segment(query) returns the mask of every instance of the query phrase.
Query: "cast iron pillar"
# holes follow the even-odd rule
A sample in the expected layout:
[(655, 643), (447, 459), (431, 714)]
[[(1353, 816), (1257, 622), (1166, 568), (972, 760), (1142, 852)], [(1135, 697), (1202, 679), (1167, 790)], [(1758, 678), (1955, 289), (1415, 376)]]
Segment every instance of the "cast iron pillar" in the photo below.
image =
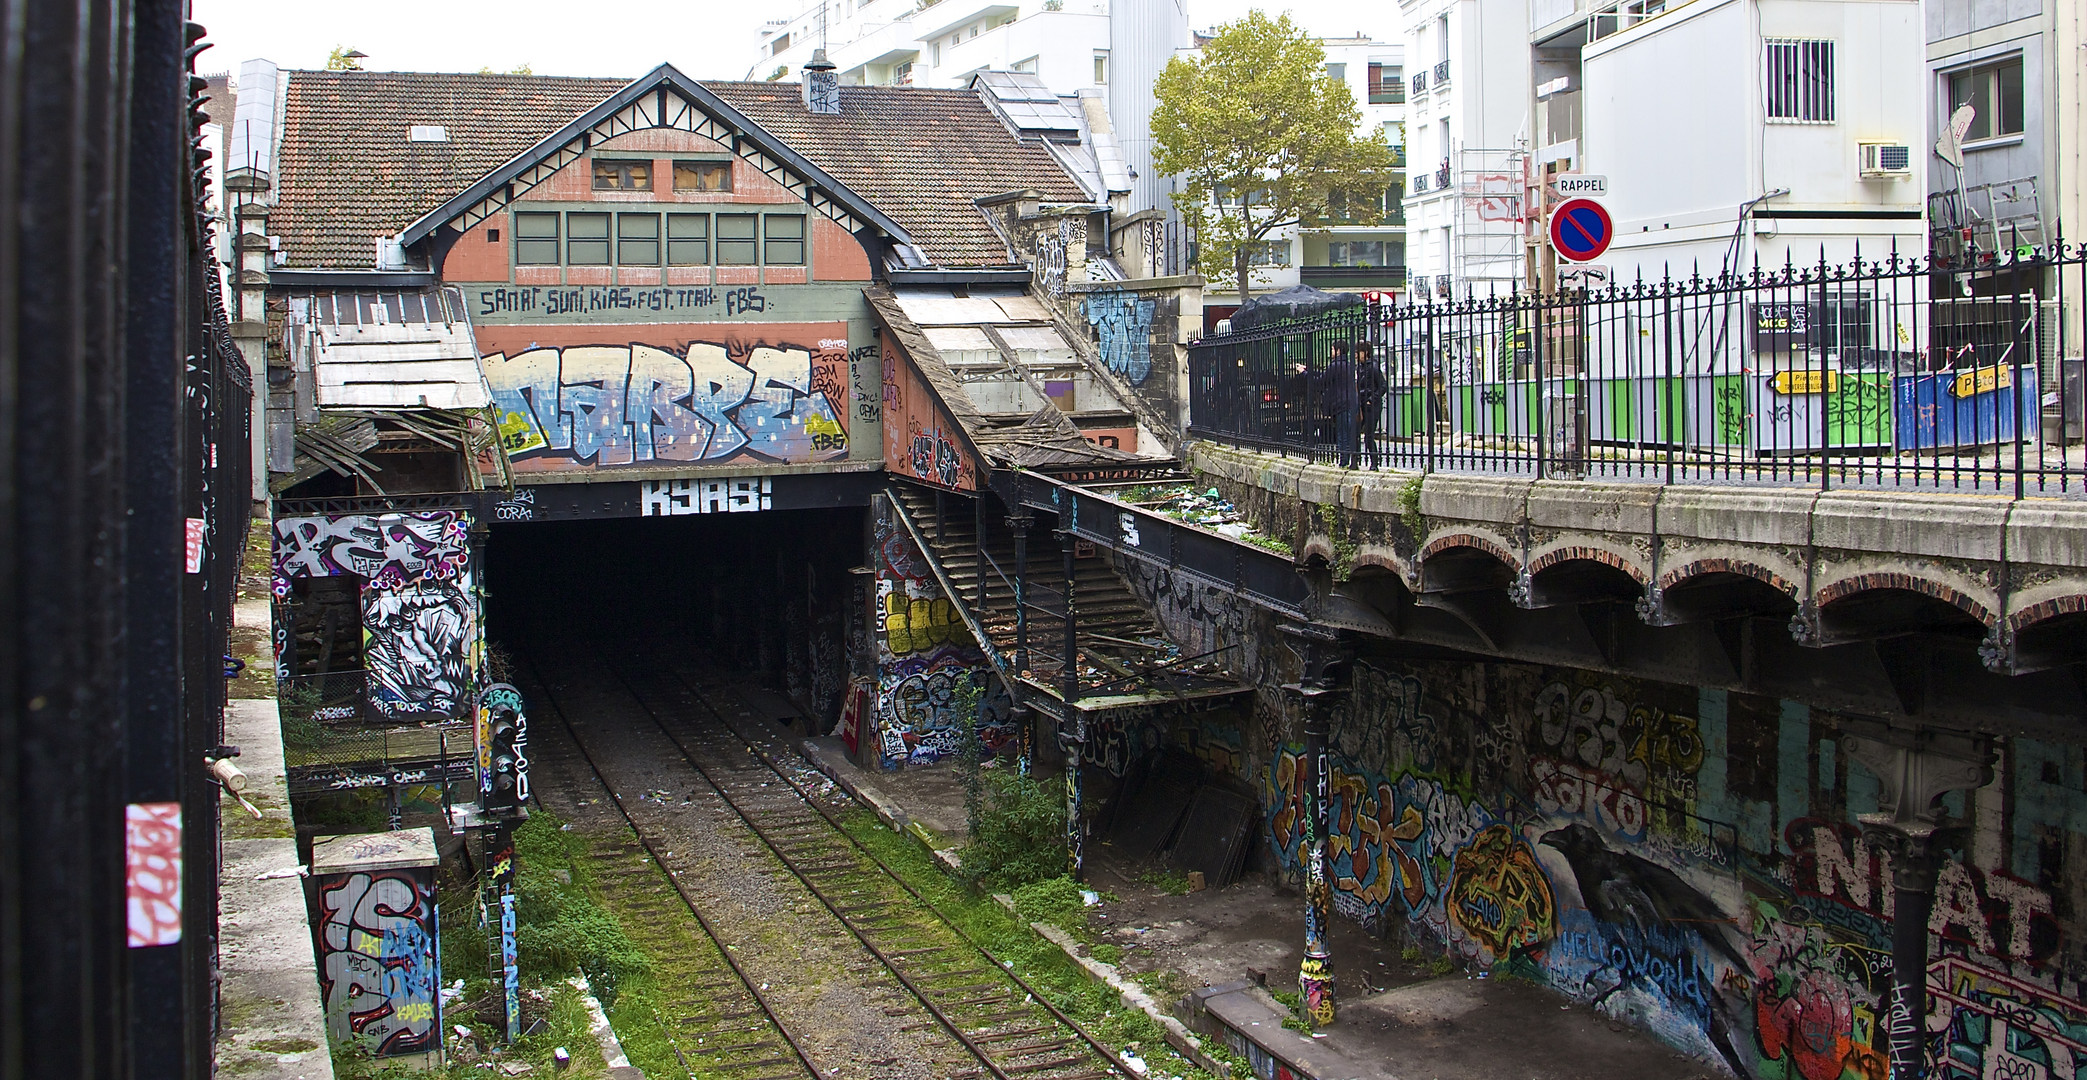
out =
[(1013, 535), (1014, 567), (1015, 642), (1012, 663), (1014, 673), (1018, 678), (1026, 673), (1029, 665), (1028, 654), (1028, 606), (1026, 585), (1027, 565), (1027, 532), (1034, 518), (1026, 513), (1010, 513), (1005, 521)]
[(1985, 737), (1886, 730), (1874, 738), (1850, 735), (1843, 740), (1846, 751), (1880, 777), (1879, 812), (1858, 816), (1867, 841), (1892, 853), (1894, 900), (1892, 956), (1894, 986), (1889, 1011), (1889, 1043), (1893, 1080), (1925, 1080), (1928, 1003), (1926, 981), (1929, 922), (1943, 849), (1961, 844), (1962, 823), (1945, 819), (1937, 803), (1948, 791), (1979, 788), (1992, 781), (1994, 756)]
[(1026, 777), (1031, 776), (1033, 771), (1034, 743), (1033, 726), (1035, 722), (1035, 711), (1017, 700), (1010, 708), (1010, 719), (1014, 727), (1017, 753), (1016, 762), (1019, 775)]
[(1300, 858), (1305, 904), (1305, 943), (1298, 984), (1308, 1018), (1314, 1026), (1329, 1026), (1335, 1019), (1336, 983), (1328, 941), (1331, 907), (1329, 879), (1326, 870), (1326, 842), (1329, 830), (1327, 746), (1330, 712), (1347, 689), (1339, 685), (1349, 656), (1336, 631), (1311, 625), (1295, 624), (1283, 626), (1286, 642), (1301, 660), (1300, 682), (1284, 687), (1298, 696), (1302, 710), (1305, 744), (1298, 781), (1303, 804)]
[(1066, 756), (1067, 815), (1066, 830), (1068, 873), (1076, 881), (1083, 881), (1084, 847), (1083, 793), (1081, 779), (1081, 756), (1087, 735), (1085, 712), (1068, 703), (1066, 722), (1059, 738)]

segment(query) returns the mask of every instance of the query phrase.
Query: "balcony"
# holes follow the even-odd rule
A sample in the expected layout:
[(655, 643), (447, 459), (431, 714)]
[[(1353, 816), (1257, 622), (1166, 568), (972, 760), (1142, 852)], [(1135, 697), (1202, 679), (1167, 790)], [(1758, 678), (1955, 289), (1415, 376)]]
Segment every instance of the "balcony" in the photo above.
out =
[(1445, 158), (1441, 162), (1435, 174), (1433, 186), (1438, 190), (1447, 189), (1450, 185), (1451, 170), (1449, 160)]
[(1428, 86), (1428, 77), (1425, 71), (1415, 73), (1411, 78), (1411, 96), (1417, 99), (1426, 93)]
[(1450, 64), (1448, 60), (1442, 60), (1435, 65), (1433, 71), (1433, 81), (1438, 87), (1446, 85), (1450, 80)]
[(1404, 289), (1406, 282), (1406, 272), (1404, 266), (1373, 267), (1363, 266), (1300, 266), (1299, 271), (1300, 281), (1304, 284), (1324, 289), (1350, 289), (1395, 290)]
[(1400, 104), (1406, 102), (1406, 95), (1403, 83), (1396, 81), (1372, 82), (1368, 87), (1367, 100), (1368, 104)]

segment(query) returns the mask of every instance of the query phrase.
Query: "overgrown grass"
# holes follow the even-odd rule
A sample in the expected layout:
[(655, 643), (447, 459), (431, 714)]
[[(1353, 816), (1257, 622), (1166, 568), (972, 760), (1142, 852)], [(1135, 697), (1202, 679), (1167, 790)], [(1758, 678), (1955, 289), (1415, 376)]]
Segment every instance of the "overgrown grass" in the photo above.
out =
[(565, 979), (576, 970), (584, 974), (605, 1006), (613, 1005), (623, 984), (651, 969), (651, 962), (589, 891), (577, 864), (578, 844), (550, 813), (537, 811), (514, 835), (517, 864), (517, 953), (523, 974), (545, 981)]
[(1140, 882), (1164, 894), (1177, 896), (1187, 894), (1190, 890), (1191, 884), (1186, 874), (1160, 865), (1154, 865), (1141, 872), (1137, 877)]
[[(868, 811), (851, 811), (843, 818), (846, 830), (916, 888), (941, 915), (1035, 986), (1052, 1004), (1067, 1013), (1098, 1038), (1117, 1049), (1132, 1048), (1158, 1072), (1196, 1080), (1210, 1076), (1166, 1045), (1162, 1029), (1141, 1011), (1124, 1006), (1112, 989), (1091, 978), (1057, 947), (1028, 928), (1026, 915), (1011, 915), (996, 902), (946, 874), (919, 845), (885, 828)], [(1079, 905), (1078, 884), (1060, 878), (1017, 890), (1017, 910), (1064, 916), (1068, 904)], [(1205, 1047), (1222, 1061), (1230, 1056), (1207, 1041)], [(1233, 1075), (1250, 1076), (1242, 1060)]]
[[(561, 981), (549, 987), (545, 1028), (484, 1060), (529, 1063), (532, 1076), (554, 1076), (553, 1051), (560, 1046), (566, 1048), (572, 1057), (571, 1069), (554, 1075), (575, 1080), (592, 1080), (606, 1075), (606, 1066), (591, 1033), (591, 1021), (579, 991)], [(390, 1065), (338, 1047), (333, 1052), (334, 1075), (339, 1080), (478, 1080), (506, 1074), (480, 1067), (477, 1061), (447, 1060), (442, 1068), (422, 1070), (400, 1065)], [(459, 1022), (476, 1028), (481, 1025), (444, 1014), (445, 1027)]]

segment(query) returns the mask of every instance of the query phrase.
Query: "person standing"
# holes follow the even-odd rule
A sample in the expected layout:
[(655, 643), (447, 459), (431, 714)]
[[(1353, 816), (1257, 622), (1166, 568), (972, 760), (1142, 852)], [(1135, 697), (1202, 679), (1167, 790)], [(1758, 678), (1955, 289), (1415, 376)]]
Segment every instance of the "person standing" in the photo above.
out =
[(1354, 345), (1352, 362), (1355, 374), (1359, 437), (1370, 468), (1378, 467), (1380, 454), (1378, 438), (1383, 422), (1383, 406), (1388, 393), (1388, 381), (1379, 363), (1374, 360), (1370, 343), (1363, 341)]
[[(1324, 370), (1308, 375), (1308, 386), (1317, 398), (1319, 421), (1317, 437), (1321, 442), (1331, 438), (1335, 445), (1335, 458), (1340, 467), (1352, 468), (1356, 465), (1359, 412), (1357, 370), (1350, 358), (1347, 342), (1335, 341), (1329, 346), (1327, 363)], [(1298, 364), (1295, 370), (1306, 373), (1306, 365)]]

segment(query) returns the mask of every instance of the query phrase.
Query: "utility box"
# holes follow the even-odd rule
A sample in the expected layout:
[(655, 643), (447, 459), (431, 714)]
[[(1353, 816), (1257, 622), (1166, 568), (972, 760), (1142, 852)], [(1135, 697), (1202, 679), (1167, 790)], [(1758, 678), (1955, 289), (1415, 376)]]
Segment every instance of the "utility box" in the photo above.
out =
[(432, 829), (424, 827), (387, 833), (317, 837), (312, 846), (310, 895), (318, 972), (329, 1039), (340, 1045), (351, 1045), (388, 1063), (434, 1067), (441, 1062), (440, 971), (435, 880), (439, 858)]

